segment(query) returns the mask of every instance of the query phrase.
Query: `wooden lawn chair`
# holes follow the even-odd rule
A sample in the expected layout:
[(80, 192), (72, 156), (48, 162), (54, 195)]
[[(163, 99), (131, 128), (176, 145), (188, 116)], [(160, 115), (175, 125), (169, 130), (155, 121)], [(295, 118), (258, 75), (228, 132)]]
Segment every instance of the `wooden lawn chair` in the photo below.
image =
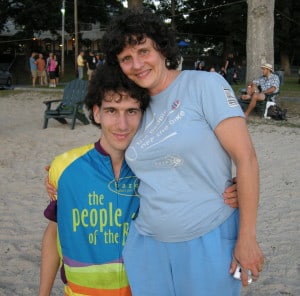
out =
[[(71, 129), (75, 128), (76, 119), (80, 120), (85, 125), (89, 124), (89, 121), (86, 117), (83, 110), (84, 99), (87, 93), (88, 81), (83, 80), (79, 79), (76, 79), (71, 81), (65, 86), (62, 99), (45, 101), (43, 102), (46, 106), (46, 109), (44, 113), (44, 120), (43, 129), (47, 128), (49, 119), (52, 118), (58, 121), (63, 124), (67, 124), (66, 119), (71, 119)], [(55, 109), (51, 109), (52, 103), (57, 103), (60, 102)]]

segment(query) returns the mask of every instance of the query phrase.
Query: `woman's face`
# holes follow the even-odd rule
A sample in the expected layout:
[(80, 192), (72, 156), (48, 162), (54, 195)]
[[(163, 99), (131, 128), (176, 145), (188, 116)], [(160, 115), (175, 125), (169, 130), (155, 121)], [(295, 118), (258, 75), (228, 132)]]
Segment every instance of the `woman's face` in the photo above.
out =
[(145, 38), (145, 42), (140, 44), (134, 45), (127, 45), (120, 54), (117, 55), (118, 60), (121, 68), (125, 75), (134, 82), (141, 87), (148, 89), (151, 96), (157, 94), (163, 90), (168, 86), (168, 74), (169, 70), (165, 67), (165, 58), (160, 52), (155, 49), (153, 40), (149, 38)]

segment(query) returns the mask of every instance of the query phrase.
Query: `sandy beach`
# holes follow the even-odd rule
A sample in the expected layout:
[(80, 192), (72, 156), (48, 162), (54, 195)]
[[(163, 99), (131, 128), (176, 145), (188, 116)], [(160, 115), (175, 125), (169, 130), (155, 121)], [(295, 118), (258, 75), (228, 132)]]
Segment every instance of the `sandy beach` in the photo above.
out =
[[(48, 202), (48, 197), (44, 189), (45, 165), (49, 164), (54, 156), (74, 147), (93, 142), (98, 138), (100, 133), (97, 128), (91, 125), (84, 126), (78, 121), (74, 130), (70, 130), (70, 125), (63, 125), (53, 120), (49, 120), (48, 129), (42, 129), (45, 106), (42, 102), (48, 99), (56, 99), (61, 97), (61, 91), (39, 91), (30, 89), (25, 91), (0, 92), (0, 206), (0, 243), (0, 296), (30, 296), (38, 294), (40, 256), (42, 235), (48, 221), (43, 217), (43, 211)], [(250, 119), (248, 125), (256, 150), (260, 166), (261, 190), (260, 206), (258, 216), (258, 239), (266, 257), (265, 265), (259, 281), (243, 290), (242, 296), (274, 296), (285, 295), (300, 296), (300, 237), (299, 233), (300, 217), (300, 205), (299, 201), (300, 187), (299, 177), (300, 167), (300, 119), (300, 109), (286, 122), (278, 122), (257, 118)], [(58, 276), (51, 295), (62, 295), (62, 285)]]

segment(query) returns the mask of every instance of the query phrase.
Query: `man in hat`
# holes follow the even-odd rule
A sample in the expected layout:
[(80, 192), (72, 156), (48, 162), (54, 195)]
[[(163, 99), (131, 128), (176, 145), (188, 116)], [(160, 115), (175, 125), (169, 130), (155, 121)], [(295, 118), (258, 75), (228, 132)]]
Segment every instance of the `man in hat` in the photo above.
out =
[[(257, 101), (261, 101), (265, 100), (266, 96), (275, 93), (279, 92), (280, 81), (278, 75), (274, 74), (272, 65), (268, 63), (264, 63), (266, 64), (261, 65), (262, 75), (260, 78), (254, 80), (247, 88), (247, 94), (240, 96), (243, 101), (251, 100), (245, 113), (245, 116), (248, 117), (252, 110), (255, 108)], [(276, 99), (274, 95), (271, 99), (272, 100)]]

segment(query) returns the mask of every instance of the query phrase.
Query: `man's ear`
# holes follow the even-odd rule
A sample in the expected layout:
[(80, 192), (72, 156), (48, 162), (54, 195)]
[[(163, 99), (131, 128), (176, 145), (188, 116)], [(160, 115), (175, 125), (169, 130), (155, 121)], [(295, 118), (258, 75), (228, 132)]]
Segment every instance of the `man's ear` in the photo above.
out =
[(94, 119), (96, 123), (101, 124), (100, 108), (98, 105), (94, 105), (93, 108), (93, 113)]

